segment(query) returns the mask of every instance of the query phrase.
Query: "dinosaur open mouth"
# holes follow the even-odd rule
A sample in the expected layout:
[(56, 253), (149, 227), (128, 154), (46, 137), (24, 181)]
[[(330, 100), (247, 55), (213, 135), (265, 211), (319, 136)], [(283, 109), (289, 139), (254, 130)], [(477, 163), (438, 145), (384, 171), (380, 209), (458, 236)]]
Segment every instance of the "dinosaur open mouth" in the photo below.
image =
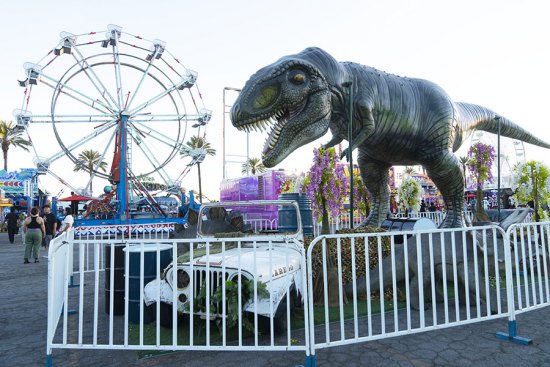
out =
[(239, 130), (249, 132), (255, 131), (257, 132), (268, 131), (269, 133), (264, 144), (263, 153), (266, 153), (275, 147), (283, 130), (292, 118), (298, 115), (303, 111), (307, 104), (307, 98), (295, 105), (288, 107), (283, 107), (280, 109), (276, 110), (269, 115), (256, 117), (256, 118), (246, 122), (242, 125), (238, 127)]

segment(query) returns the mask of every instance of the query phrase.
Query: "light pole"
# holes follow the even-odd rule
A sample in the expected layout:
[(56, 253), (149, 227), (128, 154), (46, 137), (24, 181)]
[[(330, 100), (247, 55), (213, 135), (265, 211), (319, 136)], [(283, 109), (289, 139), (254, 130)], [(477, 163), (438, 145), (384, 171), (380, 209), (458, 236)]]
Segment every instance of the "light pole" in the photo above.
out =
[(500, 214), (501, 208), (500, 202), (501, 198), (501, 167), (500, 160), (501, 156), (500, 149), (500, 129), (501, 127), (500, 118), (497, 114), (494, 118), (497, 122), (498, 129), (497, 132), (497, 173), (498, 177), (497, 182), (497, 221), (501, 222), (500, 221), (501, 213)]
[(349, 142), (348, 151), (349, 168), (350, 178), (350, 196), (349, 200), (350, 216), (350, 228), (354, 228), (354, 209), (353, 200), (354, 196), (353, 173), (353, 157), (352, 153), (353, 149), (352, 135), (353, 117), (353, 85), (352, 81), (342, 83), (343, 86), (348, 88), (349, 94), (348, 96), (349, 100), (349, 110), (348, 133), (348, 144)]
[[(222, 129), (222, 160), (223, 158), (222, 165), (222, 177), (225, 181), (227, 175), (226, 168), (227, 161), (226, 146), (226, 131), (225, 127), (226, 123), (226, 114), (229, 112), (225, 109), (228, 107), (230, 108), (233, 106), (227, 105), (226, 100), (226, 91), (233, 91), (239, 93), (241, 92), (241, 89), (230, 87), (224, 87), (223, 92), (223, 106)], [(246, 155), (247, 161), (249, 158), (249, 135), (247, 132), (246, 145), (246, 151), (247, 151)]]

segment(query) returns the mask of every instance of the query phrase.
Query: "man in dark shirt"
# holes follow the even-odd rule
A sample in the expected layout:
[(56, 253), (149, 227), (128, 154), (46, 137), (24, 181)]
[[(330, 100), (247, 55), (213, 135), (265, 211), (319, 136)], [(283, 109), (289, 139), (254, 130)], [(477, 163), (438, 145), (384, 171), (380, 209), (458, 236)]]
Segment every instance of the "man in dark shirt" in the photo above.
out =
[(7, 227), (9, 239), (10, 243), (13, 244), (15, 235), (18, 231), (18, 215), (14, 206), (13, 205), (10, 209), (10, 213), (7, 214), (5, 218), (4, 223), (8, 222), (7, 223)]
[[(42, 218), (44, 219), (46, 232), (45, 237), (45, 250), (47, 254), (49, 248), (49, 244), (52, 239), (55, 235), (57, 231), (57, 219), (55, 215), (51, 213), (51, 207), (48, 205), (43, 205), (43, 213)], [(43, 256), (46, 257), (48, 256)]]

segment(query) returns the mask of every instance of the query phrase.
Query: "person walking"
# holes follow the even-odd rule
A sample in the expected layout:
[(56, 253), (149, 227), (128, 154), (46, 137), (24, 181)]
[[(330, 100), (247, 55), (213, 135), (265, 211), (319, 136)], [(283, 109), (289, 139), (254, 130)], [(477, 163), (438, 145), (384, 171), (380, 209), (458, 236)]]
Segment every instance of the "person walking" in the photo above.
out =
[(29, 259), (32, 253), (36, 264), (39, 262), (38, 258), (43, 236), (44, 236), (46, 231), (43, 219), (39, 217), (39, 210), (36, 206), (31, 209), (31, 216), (27, 217), (23, 223), (23, 230), (25, 234), (25, 249), (24, 262), (25, 264), (29, 263)]
[(7, 229), (8, 233), (9, 241), (12, 245), (14, 242), (15, 234), (17, 233), (18, 229), (18, 215), (16, 212), (15, 206), (12, 206), (9, 213), (5, 216), (4, 224), (8, 223), (7, 224)]
[(45, 228), (46, 230), (44, 239), (45, 243), (45, 247), (46, 255), (42, 257), (48, 258), (48, 251), (50, 242), (57, 231), (57, 219), (55, 215), (51, 213), (51, 209), (50, 205), (43, 205), (43, 213), (42, 218), (45, 223)]

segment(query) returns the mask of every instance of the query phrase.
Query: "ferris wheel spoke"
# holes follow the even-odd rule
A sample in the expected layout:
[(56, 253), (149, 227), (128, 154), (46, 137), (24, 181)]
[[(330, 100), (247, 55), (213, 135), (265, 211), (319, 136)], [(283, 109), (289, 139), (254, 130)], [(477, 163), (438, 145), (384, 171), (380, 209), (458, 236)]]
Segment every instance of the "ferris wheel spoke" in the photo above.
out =
[(40, 158), (37, 151), (36, 147), (32, 140), (31, 136), (28, 130), (28, 125), (25, 126), (25, 131), (27, 135), (27, 139), (31, 144), (32, 149), (34, 153), (36, 159), (39, 160)]
[(125, 107), (127, 109), (131, 108), (131, 106), (136, 96), (139, 92), (141, 88), (141, 87), (149, 74), (149, 71), (152, 65), (152, 61), (150, 61), (142, 75), (142, 76), (132, 95), (130, 99)]
[(96, 175), (107, 152), (111, 146), (113, 141), (116, 134), (117, 133), (113, 134), (112, 134), (101, 155), (97, 162), (93, 168), (92, 172), (90, 173), (90, 177), (87, 183), (86, 187), (90, 187), (91, 184)]
[[(42, 83), (55, 90), (57, 90), (61, 93), (81, 103), (98, 111), (102, 113), (107, 114), (113, 113), (113, 109), (108, 105), (99, 100), (86, 95), (62, 82), (42, 73), (42, 76), (51, 81), (57, 85), (53, 85), (41, 79), (41, 83)], [(69, 93), (65, 90), (66, 89), (76, 94)], [(105, 108), (105, 110), (99, 108), (97, 105)]]
[(178, 89), (179, 85), (174, 85), (171, 87), (166, 89), (162, 92), (143, 103), (134, 109), (128, 112), (129, 116), (134, 116), (147, 107), (152, 106), (152, 105), (160, 100), (174, 91)]
[[(135, 130), (140, 136), (145, 137), (150, 137), (155, 140), (163, 144), (172, 148), (179, 148), (182, 144), (182, 142), (159, 132), (147, 126), (138, 123), (134, 123), (130, 125), (132, 125)], [(141, 127), (141, 129), (137, 127)]]
[(147, 146), (146, 144), (142, 144), (142, 140), (140, 139), (136, 139), (136, 138), (133, 134), (129, 134), (132, 136), (132, 139), (136, 144), (145, 157), (152, 167), (156, 167), (156, 169), (160, 171), (161, 167), (162, 169), (162, 164), (157, 160), (155, 156)]
[(25, 116), (31, 118), (30, 122), (34, 124), (51, 124), (54, 120), (56, 124), (69, 123), (92, 123), (103, 124), (111, 122), (115, 120), (115, 117), (110, 115), (109, 116), (103, 115), (53, 115), (49, 114), (45, 115), (36, 115), (33, 114)]
[(120, 61), (120, 57), (118, 49), (118, 44), (119, 36), (117, 32), (114, 32), (116, 36), (116, 41), (112, 47), (113, 56), (114, 62), (115, 77), (117, 97), (118, 101), (118, 107), (121, 112), (124, 108), (122, 83), (121, 72)]
[(101, 80), (94, 71), (92, 67), (84, 57), (77, 47), (73, 43), (73, 49), (77, 52), (71, 53), (71, 54), (79, 65), (84, 73), (88, 78), (94, 87), (106, 103), (106, 104), (110, 106), (109, 110), (116, 110), (117, 103), (113, 96), (109, 92)]
[(52, 170), (48, 168), (47, 171), (47, 173), (54, 177), (56, 179), (62, 184), (69, 188), (72, 191), (76, 193), (80, 193), (80, 190), (77, 189), (71, 185), (66, 181), (62, 179), (59, 175), (55, 174)]
[[(117, 125), (117, 121), (111, 121), (111, 123), (103, 126), (99, 128), (95, 131), (93, 133), (89, 134), (81, 139), (60, 151), (46, 160), (50, 163), (60, 158), (65, 156), (67, 152), (71, 152), (75, 149), (79, 147), (97, 137), (104, 133), (113, 127)], [(113, 136), (116, 132), (116, 129), (113, 129)]]

